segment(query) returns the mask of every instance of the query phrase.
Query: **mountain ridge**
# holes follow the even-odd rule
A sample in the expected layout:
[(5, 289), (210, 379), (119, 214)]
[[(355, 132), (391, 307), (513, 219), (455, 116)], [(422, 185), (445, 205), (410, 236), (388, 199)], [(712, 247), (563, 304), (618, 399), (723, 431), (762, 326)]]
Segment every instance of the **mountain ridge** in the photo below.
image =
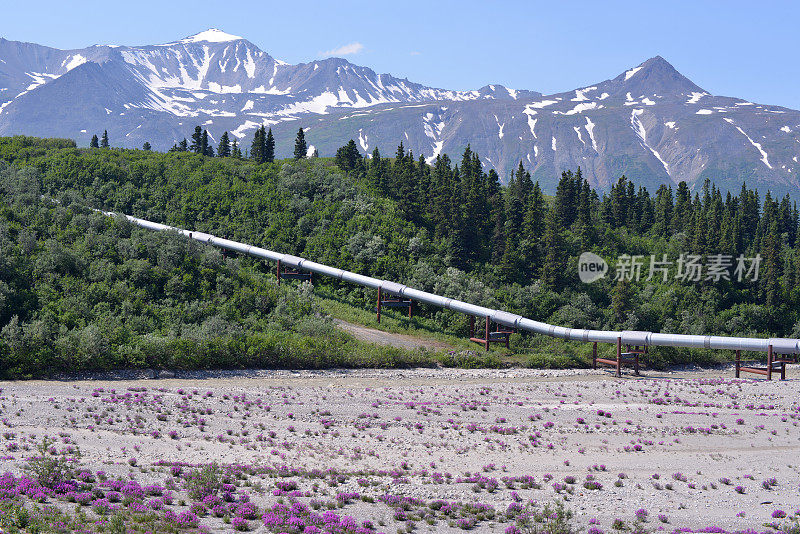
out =
[(439, 153), (459, 154), (468, 143), (505, 180), (521, 160), (550, 192), (561, 170), (580, 168), (593, 186), (605, 190), (624, 173), (650, 188), (685, 180), (692, 186), (710, 177), (724, 189), (737, 190), (742, 181), (780, 193), (800, 193), (800, 111), (761, 105), (732, 97), (716, 96), (695, 84), (658, 55), (611, 78), (584, 87), (550, 95), (491, 83), (470, 92), (430, 87), (333, 57), (292, 65), (273, 57), (246, 39), (214, 28), (169, 43), (137, 46), (96, 45), (82, 49), (64, 50), (0, 38), (0, 135), (25, 134), (74, 138), (84, 146), (94, 134), (108, 129), (113, 145), (137, 149), (146, 141), (161, 150), (188, 136), (198, 123), (216, 139), (226, 130), (246, 148), (255, 130), (263, 124), (274, 129), (279, 157), (291, 154), (296, 129), (306, 128), (308, 142), (327, 156), (352, 137), (363, 154), (377, 148), (390, 154), (399, 142), (432, 162)]

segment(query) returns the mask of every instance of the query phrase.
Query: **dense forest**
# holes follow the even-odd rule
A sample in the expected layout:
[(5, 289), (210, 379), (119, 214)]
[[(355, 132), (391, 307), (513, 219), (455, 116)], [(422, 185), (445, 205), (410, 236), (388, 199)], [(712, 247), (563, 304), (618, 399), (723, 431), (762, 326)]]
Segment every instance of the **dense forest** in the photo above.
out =
[[(577, 170), (563, 173), (554, 196), (546, 196), (522, 164), (503, 186), (494, 170), (485, 170), (478, 155), (467, 147), (457, 163), (442, 154), (430, 163), (399, 146), (395, 155), (363, 157), (352, 140), (332, 158), (306, 158), (301, 131), (294, 160), (273, 161), (269, 148), (272, 133), (260, 131), (244, 156), (239, 148), (204, 152), (201, 130), (198, 150), (178, 147), (167, 155), (146, 150), (78, 149), (71, 141), (0, 137), (0, 351), (20, 365), (23, 355), (56, 353), (89, 359), (100, 349), (110, 366), (147, 365), (148, 346), (157, 362), (188, 360), (196, 347), (232, 342), (219, 365), (230, 365), (235, 350), (258, 356), (258, 330), (313, 344), (322, 321), (308, 319), (310, 307), (288, 314), (274, 312), (280, 306), (298, 307), (313, 296), (300, 297), (271, 283), (270, 267), (244, 258), (228, 259), (168, 236), (152, 235), (87, 211), (86, 206), (104, 208), (247, 242), (479, 304), (502, 308), (530, 317), (570, 327), (637, 329), (668, 332), (797, 337), (800, 333), (800, 254), (797, 207), (788, 198), (776, 199), (743, 186), (740, 195), (724, 195), (709, 181), (695, 192), (684, 183), (660, 187), (653, 195), (624, 176), (607, 193), (597, 194)], [(607, 277), (587, 285), (578, 279), (578, 258), (583, 251), (593, 251), (613, 265)], [(421, 311), (446, 331), (463, 335), (467, 318), (451, 312), (422, 307)], [(357, 306), (369, 306), (375, 296), (364, 289), (318, 280), (340, 298)], [(615, 275), (614, 260), (642, 256), (642, 279)], [(669, 259), (670, 270), (647, 280), (652, 257)], [(706, 268), (692, 276), (679, 276), (683, 256)], [(712, 276), (709, 265), (727, 258), (730, 276)], [(671, 361), (689, 358), (687, 351), (659, 348), (660, 356)], [(551, 342), (524, 335), (515, 342), (520, 349)], [(748, 277), (737, 276), (737, 257), (750, 259)], [(280, 365), (272, 348), (270, 358), (251, 357), (252, 364)], [(761, 258), (756, 280), (751, 267), (755, 256)], [(277, 326), (284, 314), (293, 324)]]

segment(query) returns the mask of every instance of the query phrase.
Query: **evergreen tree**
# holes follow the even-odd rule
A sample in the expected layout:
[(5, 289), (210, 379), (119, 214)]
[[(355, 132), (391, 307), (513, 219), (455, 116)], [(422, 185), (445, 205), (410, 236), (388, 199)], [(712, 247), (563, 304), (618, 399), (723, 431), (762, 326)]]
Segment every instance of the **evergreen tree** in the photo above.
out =
[(681, 181), (678, 185), (676, 192), (676, 200), (674, 210), (672, 229), (673, 233), (685, 232), (691, 223), (691, 213), (692, 209), (691, 194), (689, 190), (688, 185), (685, 181)]
[(178, 145), (178, 151), (183, 152), (187, 152), (188, 150), (188, 145), (187, 140), (185, 137)]
[[(274, 162), (275, 156), (275, 140), (270, 127), (266, 135), (264, 147), (264, 160), (266, 163), (270, 163)], [(262, 131), (263, 133), (263, 126)]]
[(251, 146), (250, 153), (250, 158), (257, 163), (264, 163), (266, 155), (264, 126), (263, 125), (256, 130)]
[(434, 237), (440, 240), (452, 236), (452, 229), (461, 222), (456, 213), (451, 212), (451, 202), (452, 189), (451, 184), (453, 180), (449, 157), (444, 154), (436, 157), (433, 167), (431, 178), (432, 186), (431, 215)]
[(101, 149), (102, 148), (108, 148), (110, 147), (108, 134), (106, 129), (104, 131), (100, 144)]
[(763, 241), (762, 247), (763, 251), (763, 270), (759, 276), (759, 280), (763, 297), (767, 306), (774, 306), (780, 302), (780, 283), (782, 262), (780, 257), (781, 243), (777, 221), (772, 221)]
[(550, 287), (557, 289), (563, 285), (563, 277), (567, 267), (567, 254), (565, 248), (561, 219), (558, 210), (554, 205), (548, 210), (545, 222), (545, 231), (542, 240), (543, 249), (545, 254), (542, 267), (541, 278), (544, 283)]
[(554, 206), (556, 210), (556, 214), (559, 221), (563, 228), (569, 228), (576, 219), (577, 207), (577, 200), (580, 191), (579, 186), (577, 188), (575, 183), (581, 181), (580, 168), (579, 168), (577, 177), (570, 171), (563, 171), (557, 187)]
[(631, 304), (633, 297), (633, 289), (630, 282), (627, 278), (623, 278), (617, 282), (612, 291), (612, 301), (611, 308), (617, 323), (623, 323), (626, 319), (627, 312), (631, 309)]
[[(208, 156), (210, 151), (209, 138), (207, 130), (203, 129), (201, 136), (200, 153), (205, 156)], [(213, 152), (210, 154), (213, 155)]]
[(197, 154), (204, 154), (203, 137), (203, 131), (200, 126), (196, 126), (193, 135), (191, 136), (192, 142), (188, 149)]
[(99, 143), (98, 136), (95, 134), (94, 134), (91, 139), (89, 147), (92, 148), (99, 148)]
[(143, 145), (143, 150), (146, 151), (151, 151), (151, 146), (149, 142), (145, 141)]
[(654, 221), (653, 228), (656, 236), (667, 237), (672, 227), (673, 196), (671, 187), (666, 185), (661, 185), (656, 192), (656, 198), (654, 210)]
[(304, 133), (302, 127), (298, 131), (295, 142), (294, 152), (293, 152), (295, 160), (307, 158), (306, 157), (308, 149)]
[(594, 228), (592, 224), (591, 211), (591, 189), (587, 180), (583, 179), (578, 196), (577, 205), (577, 217), (576, 234), (581, 244), (581, 248), (585, 250), (589, 248), (594, 240)]
[(231, 157), (236, 159), (240, 159), (242, 158), (242, 154), (237, 141), (238, 140), (234, 139), (231, 146)]
[(531, 195), (528, 200), (524, 217), (523, 230), (523, 237), (532, 244), (535, 244), (544, 232), (546, 213), (547, 208), (543, 194), (538, 181), (533, 184)]
[(384, 162), (381, 157), (378, 147), (376, 146), (372, 153), (367, 170), (367, 182), (371, 188), (379, 192), (383, 192), (383, 182), (386, 172)]
[(346, 145), (337, 149), (335, 160), (336, 165), (344, 172), (350, 172), (355, 169), (361, 156), (353, 139), (351, 139)]
[(231, 153), (231, 150), (228, 133), (226, 130), (221, 137), (217, 152), (218, 157), (230, 157)]

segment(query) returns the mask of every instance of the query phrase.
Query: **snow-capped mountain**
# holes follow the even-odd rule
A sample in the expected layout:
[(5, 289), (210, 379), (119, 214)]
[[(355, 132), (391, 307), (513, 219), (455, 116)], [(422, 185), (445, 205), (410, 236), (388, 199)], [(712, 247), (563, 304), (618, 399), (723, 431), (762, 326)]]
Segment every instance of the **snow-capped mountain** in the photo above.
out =
[(174, 42), (143, 46), (94, 46), (79, 50), (64, 50), (0, 39), (0, 135), (21, 134), (75, 138), (80, 145), (87, 145), (92, 135), (107, 129), (113, 146), (140, 147), (146, 140), (160, 150), (189, 135), (196, 124), (208, 129), (214, 140), (227, 130), (247, 149), (255, 129), (264, 123), (274, 129), (279, 156), (291, 154), (295, 131), (303, 126), (308, 140), (325, 156), (352, 138), (365, 153), (377, 148), (391, 155), (399, 142), (430, 159), (443, 152), (457, 158), (468, 143), (505, 179), (520, 159), (550, 191), (561, 170), (580, 168), (591, 183), (604, 190), (623, 173), (649, 187), (686, 180), (693, 185), (708, 177), (724, 188), (737, 189), (742, 182), (778, 193), (800, 194), (800, 112), (710, 94), (683, 76), (661, 57), (652, 58), (612, 79), (553, 96), (491, 84), (474, 91), (455, 91), (428, 87), (334, 58), (293, 65), (280, 61), (244, 39), (213, 29)]

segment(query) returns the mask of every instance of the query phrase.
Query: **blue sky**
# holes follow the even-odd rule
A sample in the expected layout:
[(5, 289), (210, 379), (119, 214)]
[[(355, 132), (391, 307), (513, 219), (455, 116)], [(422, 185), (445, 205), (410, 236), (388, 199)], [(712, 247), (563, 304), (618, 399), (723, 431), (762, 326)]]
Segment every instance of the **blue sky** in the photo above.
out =
[(275, 57), (291, 63), (310, 61), (341, 47), (352, 62), (428, 85), (453, 89), (475, 89), (492, 82), (551, 94), (610, 78), (654, 55), (661, 55), (695, 83), (714, 94), (740, 97), (757, 102), (800, 109), (800, 32), (800, 2), (689, 1), (636, 2), (608, 1), (420, 1), (408, 0), (400, 2), (372, 1), (299, 2), (149, 1), (124, 2), (83, 0), (79, 2), (38, 0), (3, 6), (0, 36), (62, 48), (81, 48), (95, 43), (135, 45), (169, 42), (214, 26), (246, 38)]

